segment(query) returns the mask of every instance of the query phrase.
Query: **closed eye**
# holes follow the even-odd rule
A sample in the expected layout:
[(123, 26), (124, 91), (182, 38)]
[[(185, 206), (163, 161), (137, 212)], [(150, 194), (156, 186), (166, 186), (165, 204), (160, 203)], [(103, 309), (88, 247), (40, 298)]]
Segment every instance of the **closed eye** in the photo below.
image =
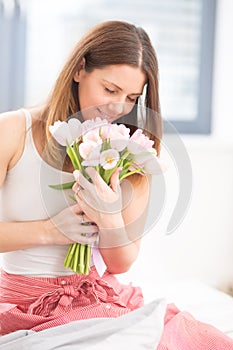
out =
[(137, 98), (134, 98), (128, 97), (128, 100), (133, 103), (136, 102)]
[(110, 94), (113, 94), (117, 92), (114, 90), (108, 89), (110, 88), (105, 87), (105, 91)]
[[(112, 94), (117, 94), (118, 92), (118, 91), (110, 89), (111, 88), (105, 87), (104, 86), (104, 90), (109, 94), (114, 95)], [(127, 97), (130, 103), (135, 103), (137, 99), (139, 96), (137, 96), (133, 98), (134, 97), (127, 96), (129, 97)]]

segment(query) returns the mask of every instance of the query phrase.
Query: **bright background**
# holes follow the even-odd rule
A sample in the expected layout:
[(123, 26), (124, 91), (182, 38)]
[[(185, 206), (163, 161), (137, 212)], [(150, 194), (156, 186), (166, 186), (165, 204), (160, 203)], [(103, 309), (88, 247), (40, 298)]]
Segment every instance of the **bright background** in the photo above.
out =
[[(151, 273), (155, 283), (184, 279), (199, 279), (223, 290), (232, 292), (233, 282), (233, 109), (232, 105), (233, 91), (232, 85), (233, 79), (233, 43), (232, 39), (233, 29), (232, 17), (233, 13), (233, 2), (229, 0), (219, 0), (217, 4), (217, 14), (214, 69), (212, 115), (213, 130), (210, 136), (186, 135), (181, 135), (191, 160), (193, 172), (193, 189), (192, 200), (185, 218), (175, 232), (170, 235), (163, 235), (163, 229), (154, 229), (155, 234), (151, 233), (146, 236), (139, 260), (135, 264), (131, 272), (134, 280), (136, 279), (140, 270), (140, 278), (146, 279), (145, 284), (150, 285)], [(172, 207), (176, 201), (177, 195), (178, 181), (175, 169), (171, 168), (165, 176), (168, 184), (168, 207)], [(171, 214), (165, 212), (160, 223), (164, 230)]]
[[(176, 167), (173, 163), (164, 175), (166, 186), (166, 204), (160, 219), (150, 232), (144, 238), (140, 255), (130, 272), (120, 277), (124, 280), (132, 280), (134, 284), (139, 284), (148, 287), (152, 284), (184, 279), (198, 279), (230, 292), (233, 287), (233, 157), (233, 115), (232, 111), (233, 51), (233, 42), (232, 38), (233, 30), (233, 0), (218, 0), (217, 5), (217, 15), (214, 60), (213, 94), (212, 109), (212, 134), (207, 136), (193, 135), (180, 135), (187, 150), (192, 165), (193, 185), (191, 203), (183, 220), (172, 234), (166, 236), (166, 228), (177, 199), (179, 184)], [(27, 65), (26, 76), (27, 87), (26, 94), (26, 104), (36, 103), (45, 97), (58, 72), (54, 67), (54, 58), (50, 60), (49, 47), (43, 47), (43, 43), (38, 44), (37, 35), (41, 34), (39, 25), (33, 33), (29, 30), (28, 35), (31, 40), (26, 56)], [(41, 26), (46, 29), (46, 42), (50, 42), (54, 54), (57, 58), (56, 64), (57, 68), (61, 65), (67, 54), (67, 50), (64, 50), (64, 57), (59, 49), (61, 34), (59, 30), (59, 18), (56, 26), (50, 26), (48, 12), (50, 6), (59, 6), (59, 1), (48, 1), (45, 7), (43, 6), (32, 7), (31, 22), (34, 16), (41, 16)], [(73, 43), (73, 36), (65, 38), (64, 47), (71, 47)], [(154, 177), (155, 186), (151, 195), (153, 200), (156, 198), (156, 182), (158, 178)], [(29, 6), (34, 2), (25, 0)], [(67, 1), (67, 7), (72, 3), (72, 1)], [(150, 215), (154, 212), (151, 206)], [(166, 149), (163, 153), (166, 159)], [(38, 83), (43, 80), (43, 84)]]

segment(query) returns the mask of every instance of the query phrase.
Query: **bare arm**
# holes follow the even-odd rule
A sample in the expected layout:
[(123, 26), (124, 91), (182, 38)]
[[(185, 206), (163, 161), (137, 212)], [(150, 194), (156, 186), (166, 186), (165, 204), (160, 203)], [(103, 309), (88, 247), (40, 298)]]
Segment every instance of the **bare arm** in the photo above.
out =
[(0, 222), (0, 252), (15, 251), (15, 250), (24, 249), (46, 244), (51, 244), (52, 240), (51, 239), (51, 235), (48, 234), (46, 221), (29, 221), (27, 222), (20, 222), (8, 223)]
[[(58, 213), (54, 218), (45, 220), (18, 222), (0, 222), (0, 252), (12, 251), (44, 245), (51, 245), (55, 244), (62, 245), (72, 243), (79, 240), (81, 232), (92, 230), (88, 233), (94, 233), (99, 230), (94, 226), (88, 228), (81, 226), (82, 217), (80, 213), (81, 209), (76, 205), (65, 209), (60, 213)], [(16, 111), (1, 114), (0, 119), (0, 188), (3, 184), (7, 175), (7, 171), (13, 167), (21, 157), (24, 148), (25, 136), (25, 118), (21, 111)]]
[[(0, 160), (0, 188), (3, 184), (8, 170), (15, 165), (16, 159), (22, 153), (23, 149), (25, 129), (25, 121), (20, 112), (8, 112), (0, 115), (0, 147), (1, 151)], [(6, 223), (0, 222), (0, 252), (9, 251), (31, 247), (42, 243), (44, 239), (43, 235), (41, 234), (42, 224), (38, 222), (22, 223)], [(35, 234), (31, 236), (31, 232), (35, 232)]]
[[(128, 181), (122, 184), (122, 191), (123, 201), (125, 204), (121, 214), (109, 216), (109, 221), (104, 220), (104, 228), (101, 229), (100, 238), (100, 250), (109, 271), (113, 273), (122, 273), (128, 271), (133, 262), (136, 260), (139, 252), (141, 240), (144, 230), (147, 214), (147, 210), (150, 187), (150, 183), (146, 177), (141, 177), (141, 179), (137, 179), (135, 183)], [(103, 246), (101, 249), (101, 239), (103, 242)], [(109, 248), (105, 248), (108, 244)], [(114, 248), (110, 246), (114, 244)], [(119, 239), (119, 244), (116, 243)]]

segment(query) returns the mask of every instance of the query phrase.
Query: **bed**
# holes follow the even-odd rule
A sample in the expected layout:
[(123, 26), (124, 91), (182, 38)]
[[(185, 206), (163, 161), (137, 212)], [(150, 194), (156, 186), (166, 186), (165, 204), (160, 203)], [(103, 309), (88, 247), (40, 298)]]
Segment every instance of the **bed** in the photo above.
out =
[[(128, 314), (118, 318), (108, 319), (94, 319), (72, 322), (66, 325), (52, 328), (38, 333), (24, 330), (0, 337), (0, 349), (9, 350), (42, 350), (53, 350), (57, 349), (68, 350), (86, 349), (95, 350), (99, 349), (103, 350), (108, 349), (114, 350), (119, 349), (123, 350), (128, 349), (129, 345), (133, 349), (156, 349), (160, 341), (162, 335), (164, 324), (164, 318), (167, 306), (173, 304), (181, 311), (188, 311), (195, 319), (213, 326), (229, 339), (232, 339), (233, 345), (233, 298), (225, 293), (196, 280), (183, 280), (165, 284), (145, 286), (143, 291), (145, 296), (145, 306)], [(211, 349), (224, 350), (232, 349), (231, 340), (226, 344), (222, 341), (220, 346), (210, 345), (201, 349)], [(173, 345), (169, 350), (181, 350)], [(200, 348), (193, 345), (192, 349)], [(212, 344), (216, 344), (214, 339)], [(183, 348), (187, 350), (192, 348)]]
[(145, 299), (147, 302), (151, 302), (155, 298), (165, 297), (167, 303), (174, 303), (181, 310), (187, 310), (198, 320), (211, 324), (232, 338), (233, 338), (233, 297), (225, 293), (198, 280), (193, 280), (187, 279), (165, 284), (165, 283), (158, 286), (147, 286), (144, 291)]

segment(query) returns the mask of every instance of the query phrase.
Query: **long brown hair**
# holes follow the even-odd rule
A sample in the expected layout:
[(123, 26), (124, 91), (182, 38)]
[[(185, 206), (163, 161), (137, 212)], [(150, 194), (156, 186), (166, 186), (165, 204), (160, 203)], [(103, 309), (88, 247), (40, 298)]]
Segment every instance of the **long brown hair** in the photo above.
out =
[[(73, 78), (84, 57), (86, 71), (90, 72), (94, 70), (103, 68), (109, 65), (124, 64), (130, 65), (134, 67), (140, 67), (147, 77), (147, 83), (144, 103), (147, 111), (144, 126), (145, 132), (149, 137), (155, 141), (154, 146), (159, 154), (160, 148), (160, 141), (162, 134), (162, 125), (160, 113), (160, 106), (158, 90), (158, 64), (155, 52), (149, 37), (145, 31), (141, 28), (129, 23), (121, 21), (107, 21), (96, 26), (92, 29), (78, 42), (60, 73), (42, 112), (41, 120), (44, 124), (45, 130), (45, 145), (50, 137), (48, 126), (52, 124), (57, 120), (65, 120), (70, 116), (78, 112), (80, 109), (78, 98), (78, 85)], [(136, 105), (132, 113), (136, 112)]]

